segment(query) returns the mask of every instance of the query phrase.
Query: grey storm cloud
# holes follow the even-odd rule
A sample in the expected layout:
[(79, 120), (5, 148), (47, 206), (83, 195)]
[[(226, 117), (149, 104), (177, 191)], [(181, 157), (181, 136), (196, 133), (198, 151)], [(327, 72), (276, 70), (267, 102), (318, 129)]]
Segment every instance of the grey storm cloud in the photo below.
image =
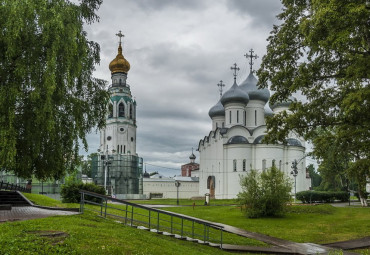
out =
[(227, 5), (229, 9), (243, 16), (248, 16), (252, 17), (254, 25), (259, 26), (263, 26), (272, 27), (272, 24), (276, 23), (277, 19), (276, 16), (281, 12), (282, 6), (280, 0), (261, 0), (249, 1), (231, 0), (227, 0)]

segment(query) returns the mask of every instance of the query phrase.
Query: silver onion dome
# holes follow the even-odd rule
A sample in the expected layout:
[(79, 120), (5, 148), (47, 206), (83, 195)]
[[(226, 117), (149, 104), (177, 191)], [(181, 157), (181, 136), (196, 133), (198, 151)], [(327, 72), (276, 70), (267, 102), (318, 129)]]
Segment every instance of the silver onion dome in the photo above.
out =
[(222, 117), (225, 116), (225, 110), (222, 104), (221, 103), (220, 99), (217, 104), (212, 107), (209, 111), (209, 116), (212, 118), (218, 116)]
[(258, 83), (258, 81), (252, 72), (251, 72), (245, 81), (241, 83), (239, 87), (244, 91), (248, 93), (250, 100), (260, 100), (265, 102), (266, 104), (270, 97), (270, 93), (268, 89), (259, 89), (257, 85)]
[(241, 89), (239, 87), (236, 83), (235, 81), (233, 85), (228, 91), (227, 90), (221, 98), (221, 102), (223, 106), (224, 105), (231, 102), (238, 102), (246, 104), (249, 102), (249, 98), (248, 94)]

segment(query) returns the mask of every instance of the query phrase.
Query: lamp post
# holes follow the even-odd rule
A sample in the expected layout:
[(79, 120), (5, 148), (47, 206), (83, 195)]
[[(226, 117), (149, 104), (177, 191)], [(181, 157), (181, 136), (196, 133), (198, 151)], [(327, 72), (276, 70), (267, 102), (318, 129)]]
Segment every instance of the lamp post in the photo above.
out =
[(297, 167), (298, 163), (296, 159), (292, 162), (292, 164), (291, 168), (293, 169), (291, 172), (291, 173), (294, 177), (294, 187), (295, 191), (294, 195), (295, 193), (294, 198), (294, 203), (296, 203), (296, 178), (298, 174), (298, 172)]
[(177, 205), (179, 205), (179, 186), (182, 184), (180, 182), (176, 180), (175, 183), (175, 185), (177, 189)]

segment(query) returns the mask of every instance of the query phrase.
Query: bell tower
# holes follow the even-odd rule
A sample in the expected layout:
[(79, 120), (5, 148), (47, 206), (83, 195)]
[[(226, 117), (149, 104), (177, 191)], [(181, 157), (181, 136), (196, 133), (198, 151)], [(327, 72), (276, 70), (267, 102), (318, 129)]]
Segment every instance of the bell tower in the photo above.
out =
[(127, 82), (127, 75), (130, 68), (130, 64), (125, 58), (122, 53), (122, 38), (125, 36), (120, 32), (115, 35), (119, 37), (118, 55), (110, 62), (109, 66), (112, 82), (108, 89), (110, 96), (107, 106), (107, 112), (106, 127), (100, 131), (100, 151), (106, 154), (132, 155), (137, 157), (136, 148), (136, 102), (132, 96), (129, 84)]

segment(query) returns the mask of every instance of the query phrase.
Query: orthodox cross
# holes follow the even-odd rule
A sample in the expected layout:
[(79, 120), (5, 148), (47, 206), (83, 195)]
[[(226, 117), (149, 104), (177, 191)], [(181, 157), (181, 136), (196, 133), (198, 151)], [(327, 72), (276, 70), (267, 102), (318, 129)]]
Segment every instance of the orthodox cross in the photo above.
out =
[(118, 36), (120, 41), (119, 42), (121, 45), (121, 41), (122, 37), (123, 37), (125, 36), (121, 33), (121, 29), (119, 32), (119, 33), (116, 34), (116, 36)]
[(235, 84), (236, 82), (237, 71), (241, 70), (240, 69), (239, 66), (238, 68), (236, 63), (235, 62), (233, 66), (235, 67), (231, 67), (231, 70), (234, 70), (234, 75), (233, 73), (234, 79)]
[(252, 67), (254, 63), (253, 60), (253, 58), (256, 59), (259, 57), (257, 55), (253, 55), (254, 52), (252, 48), (249, 52), (250, 52), (250, 55), (247, 55), (247, 52), (244, 56), (247, 58), (250, 58), (249, 65), (250, 63), (250, 72), (253, 72)]
[(222, 97), (223, 87), (225, 87), (225, 83), (224, 85), (222, 80), (219, 81), (221, 82), (216, 85), (219, 87), (220, 97)]

